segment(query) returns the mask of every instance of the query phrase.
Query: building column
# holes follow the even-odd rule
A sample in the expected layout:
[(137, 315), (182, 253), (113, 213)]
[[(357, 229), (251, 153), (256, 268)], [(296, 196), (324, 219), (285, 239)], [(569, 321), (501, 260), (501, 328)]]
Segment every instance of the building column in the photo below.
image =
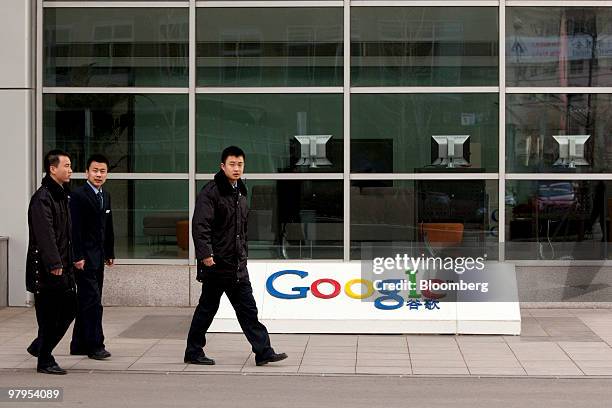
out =
[(34, 70), (35, 43), (34, 38), (35, 0), (1, 0), (0, 5), (0, 24), (3, 34), (0, 38), (0, 53), (2, 60), (0, 67), (0, 123), (2, 127), (0, 131), (0, 176), (2, 180), (0, 207), (0, 235), (9, 237), (9, 249), (8, 290), (10, 306), (24, 306), (28, 298), (25, 286), (25, 260), (28, 240), (27, 209), (34, 185), (35, 143), (33, 112), (35, 91)]

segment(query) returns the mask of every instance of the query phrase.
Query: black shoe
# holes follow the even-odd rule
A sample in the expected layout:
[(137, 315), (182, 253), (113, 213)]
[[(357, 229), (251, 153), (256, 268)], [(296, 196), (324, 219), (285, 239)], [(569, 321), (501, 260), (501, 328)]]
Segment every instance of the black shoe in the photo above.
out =
[(70, 353), (72, 355), (88, 355), (89, 353), (85, 352), (87, 351), (77, 350), (71, 350)]
[(39, 354), (38, 350), (33, 347), (33, 345), (31, 345), (26, 348), (27, 352), (34, 357), (38, 357), (39, 355)]
[(104, 349), (102, 349), (96, 351), (92, 353), (89, 353), (88, 356), (90, 359), (101, 360), (107, 359), (107, 358), (111, 357), (111, 353)]
[(187, 356), (184, 357), (184, 363), (190, 364), (203, 365), (215, 365), (215, 360), (211, 359), (207, 357), (203, 354), (202, 354), (195, 358), (191, 358)]
[(258, 366), (262, 366), (272, 362), (276, 362), (281, 361), (289, 357), (287, 355), (286, 353), (275, 353), (264, 359), (257, 361), (256, 359), (256, 365)]
[(67, 374), (67, 370), (62, 369), (59, 365), (55, 364), (50, 366), (44, 367), (38, 367), (36, 372), (40, 373), (58, 375), (63, 375)]

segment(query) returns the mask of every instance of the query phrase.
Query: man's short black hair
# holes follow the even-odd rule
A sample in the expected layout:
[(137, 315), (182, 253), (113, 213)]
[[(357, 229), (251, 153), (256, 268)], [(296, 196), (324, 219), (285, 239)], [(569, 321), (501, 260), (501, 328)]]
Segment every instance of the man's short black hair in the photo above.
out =
[(236, 146), (229, 146), (224, 149), (222, 153), (221, 160), (222, 163), (225, 163), (226, 159), (230, 156), (240, 157), (242, 156), (246, 161), (246, 156), (243, 150), (240, 148)]
[(45, 155), (43, 164), (46, 174), (50, 174), (50, 166), (56, 167), (60, 164), (60, 157), (64, 156), (65, 157), (72, 158), (68, 153), (60, 149), (52, 149)]
[(86, 168), (88, 171), (92, 162), (102, 163), (106, 164), (108, 170), (110, 166), (108, 159), (103, 155), (101, 154), (92, 154), (87, 161)]

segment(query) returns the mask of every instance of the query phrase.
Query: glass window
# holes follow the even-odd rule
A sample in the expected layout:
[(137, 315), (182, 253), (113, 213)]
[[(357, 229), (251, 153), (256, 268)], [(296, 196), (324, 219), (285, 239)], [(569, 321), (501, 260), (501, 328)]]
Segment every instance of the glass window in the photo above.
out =
[(611, 86), (612, 52), (612, 8), (594, 7), (512, 7), (506, 9), (506, 80), (508, 86)]
[(609, 113), (612, 106), (612, 94), (508, 94), (506, 98), (506, 136), (507, 170), (511, 172), (560, 172), (583, 173), (610, 171), (609, 164), (612, 158), (612, 119)]
[(82, 94), (47, 94), (43, 96), (43, 147), (45, 152), (55, 147), (63, 149), (72, 154), (73, 170), (84, 171), (88, 156), (94, 153), (103, 153), (109, 158), (111, 170), (115, 172), (188, 172), (188, 95), (152, 94)]
[(245, 87), (266, 86), (343, 86), (343, 8), (312, 8), (298, 7), (296, 8), (203, 8), (197, 10), (197, 50), (198, 86), (241, 86)]
[(498, 9), (492, 7), (354, 7), (351, 10), (351, 81), (353, 86), (443, 86), (498, 85)]
[(115, 86), (159, 86), (188, 86), (188, 8), (45, 8), (44, 13), (44, 86), (94, 86), (98, 87)]
[(566, 260), (583, 259), (606, 259), (609, 253), (610, 227), (612, 216), (612, 181), (590, 180), (575, 181), (567, 180), (507, 180), (506, 185), (506, 258), (512, 259)]
[(392, 246), (405, 244), (412, 249), (427, 256), (482, 256), (487, 255), (487, 259), (497, 259), (498, 227), (498, 193), (496, 180), (422, 180), (416, 181), (384, 180), (352, 180), (350, 193), (351, 221), (350, 231), (352, 259), (360, 259), (365, 246)]
[(222, 94), (205, 95), (199, 94), (197, 98), (197, 154), (198, 171), (204, 173), (218, 171), (222, 149), (229, 145), (236, 145), (242, 147), (246, 154), (246, 173), (304, 172), (343, 172), (343, 94)]
[[(110, 193), (115, 237), (115, 255), (117, 259), (188, 259), (189, 227), (188, 194), (188, 182), (184, 180), (125, 180), (109, 179), (102, 187)], [(72, 180), (73, 187), (82, 185), (85, 180)]]
[[(341, 259), (343, 255), (343, 182), (339, 180), (253, 180), (247, 182), (249, 207), (248, 224), (249, 259)], [(200, 180), (197, 185), (198, 193), (208, 181)]]
[(351, 99), (351, 171), (356, 172), (386, 173), (441, 172), (496, 172), (498, 159), (498, 94), (352, 94)]

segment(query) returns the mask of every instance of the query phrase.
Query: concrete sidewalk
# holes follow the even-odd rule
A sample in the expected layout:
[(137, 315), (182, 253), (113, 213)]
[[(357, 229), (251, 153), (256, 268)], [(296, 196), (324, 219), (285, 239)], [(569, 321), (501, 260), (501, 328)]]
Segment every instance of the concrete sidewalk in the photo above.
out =
[[(249, 346), (242, 334), (213, 333), (209, 335), (205, 353), (218, 361), (216, 366), (187, 365), (182, 361), (186, 335), (193, 308), (106, 307), (104, 321), (107, 348), (113, 356), (105, 361), (95, 361), (82, 356), (69, 356), (70, 332), (54, 352), (59, 365), (71, 371), (118, 371), (160, 373), (273, 373), (299, 375), (360, 375), (487, 376), (504, 377), (523, 376), (556, 377), (612, 376), (612, 309), (522, 309), (523, 325), (522, 336), (442, 335), (270, 335), (276, 351), (289, 353), (289, 358), (282, 362), (257, 368)], [(34, 371), (37, 361), (24, 350), (36, 334), (36, 322), (33, 308), (0, 308), (0, 371)]]

